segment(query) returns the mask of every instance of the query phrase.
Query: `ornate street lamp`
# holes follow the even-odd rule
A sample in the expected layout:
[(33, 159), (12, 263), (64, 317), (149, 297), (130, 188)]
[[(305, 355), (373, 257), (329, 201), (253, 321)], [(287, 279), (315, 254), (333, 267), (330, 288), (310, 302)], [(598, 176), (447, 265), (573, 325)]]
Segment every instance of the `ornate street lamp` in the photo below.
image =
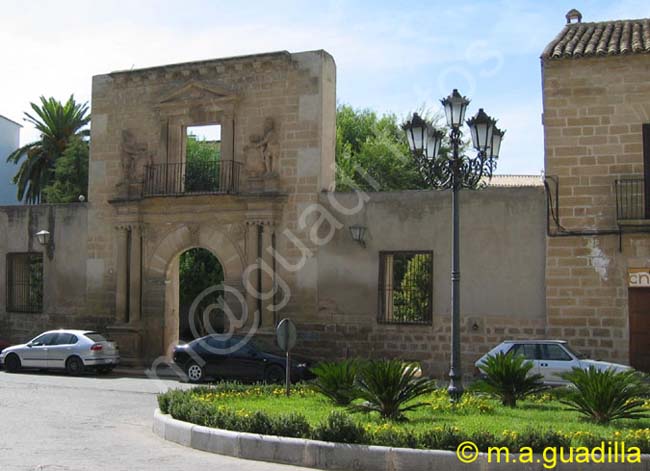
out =
[(473, 157), (461, 154), (462, 140), (461, 127), (470, 101), (454, 89), (451, 95), (441, 101), (450, 131), (448, 139), (451, 149), (451, 156), (439, 154), (445, 136), (442, 131), (437, 130), (415, 113), (410, 121), (403, 125), (414, 160), (425, 180), (432, 188), (452, 190), (452, 256), (451, 279), (452, 283), (451, 296), (452, 317), (451, 328), (451, 356), (448, 393), (453, 401), (459, 400), (463, 393), (460, 347), (460, 292), (459, 215), (459, 192), (461, 188), (474, 189), (483, 188), (492, 176), (497, 161), (504, 132), (496, 127), (496, 121), (480, 109), (477, 114), (466, 122), (470, 129), (473, 147), (478, 153)]

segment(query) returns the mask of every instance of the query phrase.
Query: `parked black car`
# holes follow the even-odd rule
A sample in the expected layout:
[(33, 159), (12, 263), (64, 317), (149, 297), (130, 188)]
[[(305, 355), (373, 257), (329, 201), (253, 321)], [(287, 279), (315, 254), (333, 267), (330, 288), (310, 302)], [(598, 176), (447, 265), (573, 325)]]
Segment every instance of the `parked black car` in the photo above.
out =
[[(173, 354), (173, 360), (187, 375), (190, 382), (199, 382), (207, 378), (230, 379), (245, 382), (263, 381), (271, 383), (279, 383), (284, 381), (286, 360), (284, 354), (271, 339), (257, 336), (247, 339), (242, 336), (229, 337), (224, 335), (213, 334), (192, 341), (186, 344), (175, 346)], [(313, 378), (309, 370), (311, 362), (291, 355), (291, 378), (293, 382)]]

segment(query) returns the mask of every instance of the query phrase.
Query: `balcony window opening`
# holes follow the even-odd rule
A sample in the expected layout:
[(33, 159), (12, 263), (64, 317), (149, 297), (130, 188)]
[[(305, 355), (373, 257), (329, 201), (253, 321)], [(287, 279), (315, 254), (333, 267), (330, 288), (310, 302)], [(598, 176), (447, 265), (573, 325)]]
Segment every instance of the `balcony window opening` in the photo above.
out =
[(186, 128), (185, 151), (185, 167), (184, 184), (185, 192), (191, 193), (198, 192), (212, 192), (219, 188), (220, 178), (221, 136), (221, 125), (190, 126)]

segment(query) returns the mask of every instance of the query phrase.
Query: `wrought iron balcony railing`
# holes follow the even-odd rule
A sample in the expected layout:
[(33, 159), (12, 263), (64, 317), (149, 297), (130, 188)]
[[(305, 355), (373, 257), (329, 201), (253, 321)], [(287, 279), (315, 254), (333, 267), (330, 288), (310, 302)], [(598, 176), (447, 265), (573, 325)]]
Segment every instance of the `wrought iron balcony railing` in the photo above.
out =
[(241, 163), (230, 160), (226, 161), (188, 162), (180, 163), (156, 164), (145, 166), (145, 174), (143, 192), (143, 197), (160, 196), (174, 196), (192, 194), (234, 194), (239, 192), (239, 182)]
[(645, 202), (649, 201), (650, 195), (646, 194), (646, 186), (643, 177), (630, 177), (615, 180), (616, 193), (617, 220), (637, 220), (650, 219), (650, 206)]

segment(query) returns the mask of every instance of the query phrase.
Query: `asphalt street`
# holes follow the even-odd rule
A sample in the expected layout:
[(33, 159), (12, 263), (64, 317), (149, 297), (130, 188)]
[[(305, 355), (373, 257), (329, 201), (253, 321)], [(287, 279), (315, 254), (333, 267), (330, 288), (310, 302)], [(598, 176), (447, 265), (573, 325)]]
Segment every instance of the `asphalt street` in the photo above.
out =
[(152, 433), (152, 417), (156, 404), (156, 394), (169, 388), (189, 387), (174, 380), (158, 380), (122, 376), (115, 374), (105, 377), (84, 376), (76, 377), (53, 373), (31, 373), (9, 374), (0, 370), (0, 471), (36, 470), (43, 471), (127, 471), (148, 470), (165, 471), (179, 470), (276, 471), (308, 471), (304, 468), (242, 460), (197, 451), (168, 442)]

